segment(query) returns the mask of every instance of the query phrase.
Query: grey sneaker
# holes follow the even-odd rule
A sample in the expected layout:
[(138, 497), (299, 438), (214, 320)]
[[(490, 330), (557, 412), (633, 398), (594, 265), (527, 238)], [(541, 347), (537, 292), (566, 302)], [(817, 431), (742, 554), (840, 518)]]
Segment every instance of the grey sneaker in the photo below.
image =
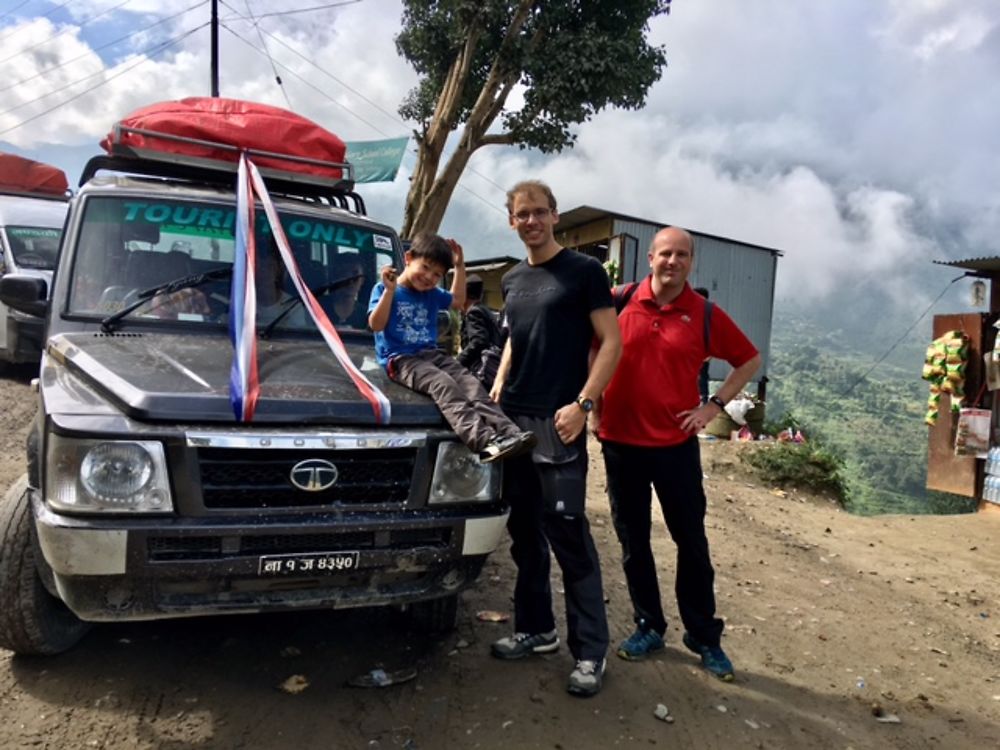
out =
[(590, 660), (578, 660), (574, 669), (570, 675), (567, 687), (569, 693), (577, 696), (588, 697), (595, 695), (601, 690), (603, 677), (606, 667), (606, 658), (598, 661)]
[(489, 442), (479, 454), (479, 459), (481, 463), (490, 463), (508, 458), (513, 457), (524, 450), (517, 436), (508, 436), (506, 437), (498, 437)]
[(530, 634), (521, 632), (499, 639), (491, 645), (491, 652), (493, 656), (500, 659), (511, 660), (519, 659), (532, 654), (541, 654), (555, 652), (559, 647), (558, 632), (554, 629), (546, 633)]

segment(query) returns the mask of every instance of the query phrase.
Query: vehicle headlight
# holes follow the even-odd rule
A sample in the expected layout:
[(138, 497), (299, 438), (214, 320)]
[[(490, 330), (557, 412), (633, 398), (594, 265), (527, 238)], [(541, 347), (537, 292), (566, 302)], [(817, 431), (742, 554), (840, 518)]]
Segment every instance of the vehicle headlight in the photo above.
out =
[(162, 444), (156, 441), (111, 441), (69, 438), (50, 434), (48, 459), (46, 463), (46, 500), (55, 509), (68, 512), (157, 513), (171, 512), (173, 508)]
[(498, 492), (499, 471), (491, 464), (483, 464), (462, 444), (455, 442), (444, 442), (439, 445), (435, 465), (429, 499), (429, 504), (476, 502), (487, 502), (496, 499)]

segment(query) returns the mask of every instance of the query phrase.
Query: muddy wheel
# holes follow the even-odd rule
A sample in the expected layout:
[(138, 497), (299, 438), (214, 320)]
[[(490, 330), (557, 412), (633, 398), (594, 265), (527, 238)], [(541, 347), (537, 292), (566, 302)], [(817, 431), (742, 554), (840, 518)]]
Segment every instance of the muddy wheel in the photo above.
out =
[(440, 598), (416, 602), (407, 606), (406, 613), (407, 623), (411, 629), (425, 633), (447, 633), (456, 627), (458, 612), (458, 593)]
[(0, 646), (21, 655), (52, 655), (68, 650), (80, 640), (89, 628), (88, 624), (81, 621), (61, 602), (46, 590), (36, 568), (36, 553), (31, 541), (32, 521), (28, 489), (28, 481), (26, 473), (14, 483), (7, 492), (0, 506)]

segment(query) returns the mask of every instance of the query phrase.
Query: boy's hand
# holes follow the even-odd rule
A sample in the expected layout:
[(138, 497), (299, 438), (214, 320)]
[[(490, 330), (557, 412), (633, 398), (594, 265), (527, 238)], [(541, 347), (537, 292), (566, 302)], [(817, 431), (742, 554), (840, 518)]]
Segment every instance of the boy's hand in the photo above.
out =
[(453, 265), (456, 267), (464, 265), (464, 252), (462, 247), (458, 242), (453, 239), (448, 239), (447, 242), (451, 248), (453, 255)]
[(384, 265), (380, 271), (381, 281), (388, 292), (389, 291), (394, 291), (397, 284), (397, 273), (395, 268), (390, 265)]

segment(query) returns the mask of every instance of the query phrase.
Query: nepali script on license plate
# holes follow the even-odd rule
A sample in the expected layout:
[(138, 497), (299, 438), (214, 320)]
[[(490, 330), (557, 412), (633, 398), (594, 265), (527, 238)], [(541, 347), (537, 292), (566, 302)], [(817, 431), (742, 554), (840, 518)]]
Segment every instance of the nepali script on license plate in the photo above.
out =
[(359, 560), (359, 551), (340, 551), (336, 552), (263, 556), (259, 558), (258, 574), (264, 577), (298, 575), (321, 575), (354, 570), (358, 568)]

